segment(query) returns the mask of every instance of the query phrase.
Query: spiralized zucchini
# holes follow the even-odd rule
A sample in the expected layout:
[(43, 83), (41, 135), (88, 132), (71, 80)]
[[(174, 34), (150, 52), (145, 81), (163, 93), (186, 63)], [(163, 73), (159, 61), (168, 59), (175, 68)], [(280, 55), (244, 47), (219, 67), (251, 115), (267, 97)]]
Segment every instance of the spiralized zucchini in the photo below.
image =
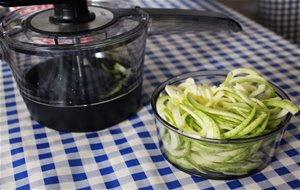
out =
[(161, 95), (158, 99), (157, 104), (157, 108), (159, 115), (174, 126), (187, 132), (199, 135), (203, 137), (218, 139), (239, 138), (244, 138), (257, 136), (271, 131), (280, 123), (277, 121), (283, 118), (289, 113), (294, 114), (298, 113), (298, 108), (291, 101), (282, 99), (277, 97), (273, 88), (257, 71), (251, 69), (241, 68), (229, 72), (224, 82), (217, 86), (209, 86), (204, 84), (200, 85), (195, 83), (194, 79), (190, 78), (178, 86), (167, 85), (165, 88), (167, 95)]
[[(214, 139), (242, 139), (259, 136), (270, 132), (274, 130), (288, 113), (295, 114), (298, 112), (297, 106), (290, 101), (277, 96), (271, 84), (267, 81), (255, 70), (244, 68), (240, 68), (229, 72), (224, 82), (216, 86), (211, 86), (204, 84), (197, 84), (193, 78), (189, 78), (177, 86), (169, 85), (165, 87), (166, 94), (161, 94), (157, 100), (156, 106), (159, 115), (166, 121), (177, 128), (188, 133), (202, 137)], [(163, 145), (164, 152), (170, 161), (188, 170), (193, 169), (203, 173), (211, 172), (216, 173), (221, 173), (227, 175), (244, 175), (264, 165), (268, 160), (274, 148), (276, 139), (272, 138), (266, 141), (265, 139), (237, 144), (221, 144), (210, 142), (192, 140), (176, 133), (166, 128), (161, 128), (160, 134)]]

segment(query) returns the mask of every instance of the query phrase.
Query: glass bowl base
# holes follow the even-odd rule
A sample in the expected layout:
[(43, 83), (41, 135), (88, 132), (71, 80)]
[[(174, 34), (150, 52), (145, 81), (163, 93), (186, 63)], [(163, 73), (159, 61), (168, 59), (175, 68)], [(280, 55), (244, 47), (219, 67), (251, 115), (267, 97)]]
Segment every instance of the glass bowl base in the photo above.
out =
[(164, 158), (173, 166), (179, 170), (191, 175), (207, 179), (218, 180), (230, 180), (243, 178), (248, 177), (257, 173), (261, 171), (269, 165), (267, 164), (262, 166), (256, 169), (252, 170), (246, 174), (236, 175), (225, 175), (227, 174), (213, 172), (203, 173), (198, 170), (194, 169), (195, 170), (184, 168), (172, 162), (168, 157), (163, 154)]

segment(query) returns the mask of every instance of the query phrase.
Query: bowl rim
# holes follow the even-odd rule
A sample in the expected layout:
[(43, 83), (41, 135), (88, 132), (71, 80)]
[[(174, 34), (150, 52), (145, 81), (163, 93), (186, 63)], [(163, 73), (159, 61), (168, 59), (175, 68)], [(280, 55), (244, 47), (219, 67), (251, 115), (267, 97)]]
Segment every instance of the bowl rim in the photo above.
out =
[[(155, 118), (161, 122), (164, 126), (180, 135), (196, 140), (207, 142), (216, 143), (224, 143), (226, 144), (242, 142), (256, 141), (270, 137), (282, 131), (287, 127), (292, 115), (291, 113), (288, 113), (278, 126), (277, 128), (265, 134), (253, 137), (247, 138), (224, 139), (217, 139), (204, 137), (186, 132), (182, 130), (177, 128), (163, 119), (158, 113), (156, 107), (156, 101), (160, 94), (162, 90), (164, 90), (165, 86), (169, 84), (173, 84), (178, 81), (192, 77), (216, 76), (224, 76), (226, 77), (229, 71), (227, 70), (199, 70), (177, 75), (164, 81), (153, 91), (151, 98), (151, 105)], [(268, 81), (274, 89), (276, 93), (276, 95), (282, 98), (290, 100), (289, 96), (279, 87), (272, 82)]]

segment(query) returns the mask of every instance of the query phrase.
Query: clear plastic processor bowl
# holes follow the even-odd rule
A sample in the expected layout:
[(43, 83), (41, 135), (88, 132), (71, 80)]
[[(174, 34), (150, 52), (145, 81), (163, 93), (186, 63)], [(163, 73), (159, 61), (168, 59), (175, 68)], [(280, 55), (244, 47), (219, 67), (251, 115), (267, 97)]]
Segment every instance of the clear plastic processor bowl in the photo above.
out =
[[(251, 175), (264, 169), (271, 161), (276, 152), (276, 150), (279, 145), (283, 135), (291, 118), (291, 113), (286, 116), (275, 130), (263, 135), (251, 138), (229, 139), (215, 139), (205, 138), (185, 132), (173, 126), (160, 117), (157, 111), (156, 102), (160, 94), (166, 94), (165, 87), (167, 85), (178, 85), (182, 83), (188, 78), (193, 78), (197, 84), (218, 85), (224, 81), (228, 72), (226, 71), (198, 71), (177, 76), (166, 81), (159, 86), (153, 93), (151, 103), (155, 118), (155, 122), (157, 127), (160, 149), (165, 158), (173, 165), (177, 168), (187, 173), (198, 176), (211, 179), (231, 179), (245, 177)], [(182, 157), (170, 154), (169, 150), (170, 150), (164, 139), (165, 135), (174, 137), (172, 138), (177, 138), (182, 142), (188, 142), (184, 147), (190, 150)], [(271, 83), (276, 92), (277, 96), (285, 99), (289, 99), (288, 95), (275, 85)], [(233, 157), (229, 157), (232, 153)], [(191, 146), (191, 144), (195, 145), (197, 146)]]

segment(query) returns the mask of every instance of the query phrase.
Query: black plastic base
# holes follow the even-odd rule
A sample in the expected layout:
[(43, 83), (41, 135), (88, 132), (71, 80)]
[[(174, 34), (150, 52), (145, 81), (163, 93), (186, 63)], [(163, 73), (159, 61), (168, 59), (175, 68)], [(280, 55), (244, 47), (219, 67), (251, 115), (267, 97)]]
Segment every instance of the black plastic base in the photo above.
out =
[(54, 106), (33, 101), (23, 96), (23, 98), (32, 117), (34, 119), (41, 124), (45, 126), (59, 131), (72, 132), (86, 132), (102, 130), (120, 122), (126, 119), (131, 115), (135, 114), (141, 105), (142, 87), (142, 84), (141, 84), (130, 92), (122, 96), (115, 99), (104, 102), (86, 106)]

